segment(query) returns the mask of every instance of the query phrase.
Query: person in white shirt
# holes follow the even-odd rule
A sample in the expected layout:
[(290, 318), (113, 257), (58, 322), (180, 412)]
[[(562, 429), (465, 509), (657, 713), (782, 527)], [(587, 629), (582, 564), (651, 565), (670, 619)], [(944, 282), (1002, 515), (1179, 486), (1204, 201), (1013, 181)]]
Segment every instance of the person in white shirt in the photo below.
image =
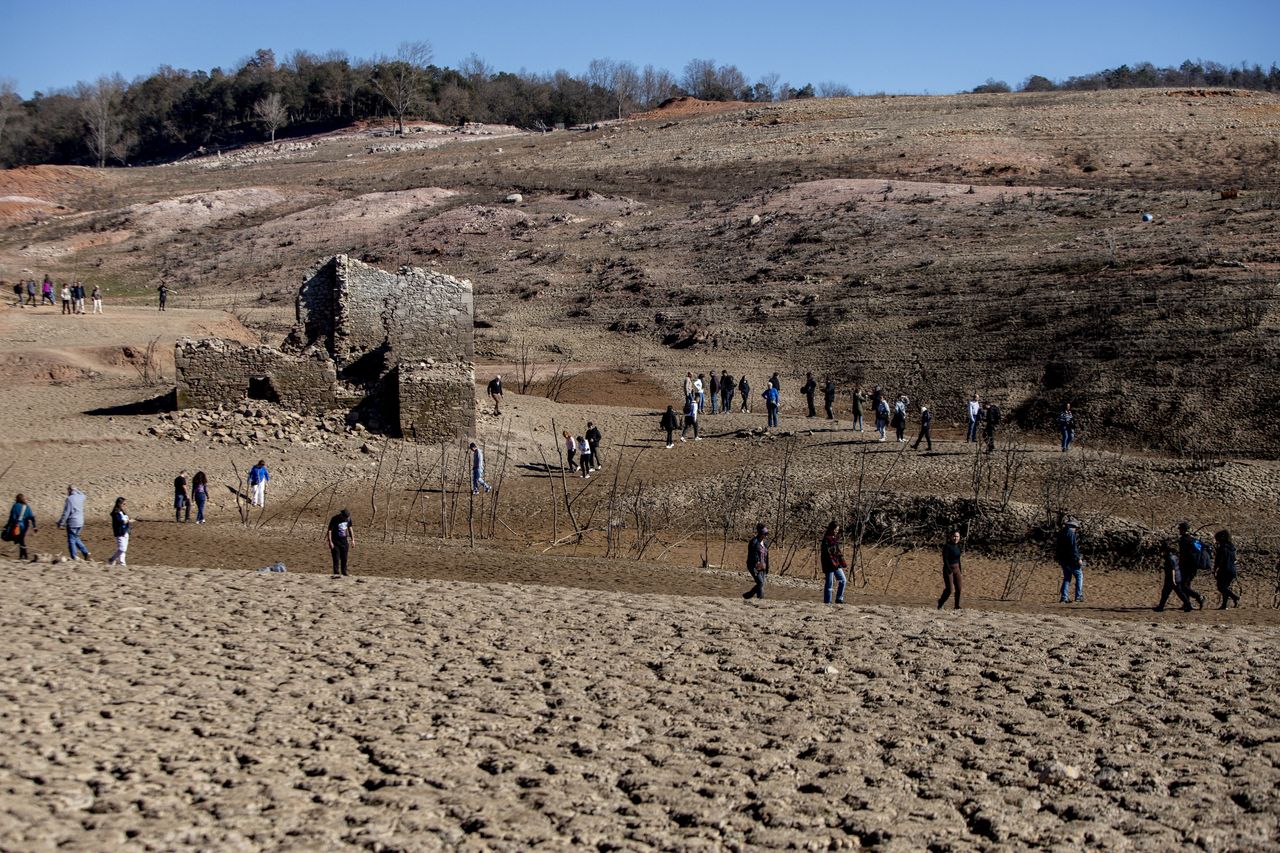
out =
[(975, 392), (967, 405), (968, 423), (968, 428), (966, 442), (977, 442), (979, 416), (981, 409), (981, 404), (979, 395)]

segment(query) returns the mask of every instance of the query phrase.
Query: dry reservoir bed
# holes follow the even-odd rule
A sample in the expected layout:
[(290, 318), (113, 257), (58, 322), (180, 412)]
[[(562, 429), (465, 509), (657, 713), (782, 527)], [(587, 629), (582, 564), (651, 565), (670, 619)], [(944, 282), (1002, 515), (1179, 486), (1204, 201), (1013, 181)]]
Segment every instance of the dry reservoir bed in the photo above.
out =
[(1280, 735), (1276, 706), (1280, 632), (1273, 628), (1154, 625), (992, 613), (701, 599), (525, 586), (156, 569), (6, 565), (0, 624), (7, 641), (0, 660), (0, 849), (506, 849), (582, 845), (608, 849), (851, 848), (963, 850), (995, 847), (1273, 849), (1280, 839)]

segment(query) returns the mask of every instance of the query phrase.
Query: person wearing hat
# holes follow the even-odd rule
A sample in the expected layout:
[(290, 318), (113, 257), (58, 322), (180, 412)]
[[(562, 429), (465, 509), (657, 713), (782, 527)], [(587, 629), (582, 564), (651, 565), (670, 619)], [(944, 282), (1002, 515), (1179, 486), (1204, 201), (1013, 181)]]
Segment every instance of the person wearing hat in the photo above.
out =
[(1083, 574), (1084, 562), (1081, 556), (1078, 539), (1079, 523), (1074, 519), (1068, 517), (1058, 534), (1055, 548), (1057, 561), (1062, 569), (1063, 579), (1061, 588), (1060, 603), (1066, 603), (1070, 600), (1068, 596), (1072, 579), (1075, 583), (1075, 602), (1084, 602), (1083, 589)]
[(932, 414), (927, 406), (921, 406), (921, 417), (919, 433), (915, 441), (912, 446), (912, 450), (918, 450), (920, 443), (923, 439), (926, 443), (927, 451), (932, 452), (931, 432)]
[(755, 583), (752, 589), (743, 594), (744, 599), (758, 598), (763, 599), (765, 585), (769, 568), (768, 537), (768, 530), (766, 524), (760, 523), (756, 525), (756, 536), (749, 542), (746, 561), (747, 569)]
[(326, 533), (326, 541), (330, 551), (332, 560), (332, 577), (348, 576), (348, 560), (350, 548), (354, 543), (354, 532), (349, 511), (343, 507), (329, 522)]
[(1192, 588), (1192, 584), (1203, 563), (1208, 562), (1203, 555), (1205, 545), (1191, 531), (1189, 522), (1183, 520), (1178, 526), (1179, 533), (1178, 546), (1178, 559), (1181, 579), (1180, 584), (1181, 592), (1184, 599), (1184, 610), (1191, 610), (1190, 600), (1194, 599), (1201, 610), (1204, 606), (1204, 597)]

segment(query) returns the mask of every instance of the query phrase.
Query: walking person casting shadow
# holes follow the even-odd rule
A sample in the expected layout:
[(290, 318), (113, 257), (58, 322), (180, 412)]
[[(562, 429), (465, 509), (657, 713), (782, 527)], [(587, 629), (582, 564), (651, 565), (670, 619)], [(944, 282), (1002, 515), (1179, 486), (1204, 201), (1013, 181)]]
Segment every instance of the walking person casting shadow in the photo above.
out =
[(948, 539), (942, 548), (944, 589), (937, 603), (937, 609), (942, 610), (948, 599), (954, 594), (954, 609), (961, 609), (961, 563), (962, 557), (961, 534), (959, 530), (954, 530), (949, 534)]
[(846, 563), (842, 553), (841, 526), (833, 520), (829, 525), (822, 539), (820, 557), (824, 578), (823, 601), (829, 606), (832, 602), (833, 584), (835, 588), (835, 604), (843, 604), (844, 600), (847, 580), (845, 573)]

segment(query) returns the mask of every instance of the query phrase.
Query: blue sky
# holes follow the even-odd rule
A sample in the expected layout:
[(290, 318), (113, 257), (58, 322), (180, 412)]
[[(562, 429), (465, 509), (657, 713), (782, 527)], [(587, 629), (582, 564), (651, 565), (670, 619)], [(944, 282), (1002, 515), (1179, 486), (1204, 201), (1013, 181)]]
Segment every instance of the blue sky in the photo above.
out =
[(130, 80), (165, 64), (187, 69), (234, 68), (258, 47), (272, 48), (281, 60), (297, 48), (317, 52), (340, 48), (355, 58), (393, 52), (402, 40), (427, 40), (433, 45), (437, 64), (455, 65), (473, 51), (498, 70), (582, 71), (593, 56), (665, 66), (678, 76), (687, 60), (700, 56), (738, 65), (751, 79), (773, 71), (794, 85), (832, 80), (862, 91), (947, 93), (971, 88), (991, 76), (1015, 85), (1034, 72), (1056, 79), (1141, 61), (1173, 66), (1187, 58), (1219, 61), (1227, 65), (1280, 63), (1280, 0), (1228, 0), (1215, 4), (1177, 0), (1126, 3), (1067, 0), (1056, 2), (882, 2), (811, 0), (754, 3), (749, 0), (647, 0), (643, 3), (509, 0), (305, 0), (206, 0), (201, 4), (172, 0), (0, 0), (0, 16), (6, 36), (0, 59), (0, 78), (10, 78), (25, 97), (117, 71)]

